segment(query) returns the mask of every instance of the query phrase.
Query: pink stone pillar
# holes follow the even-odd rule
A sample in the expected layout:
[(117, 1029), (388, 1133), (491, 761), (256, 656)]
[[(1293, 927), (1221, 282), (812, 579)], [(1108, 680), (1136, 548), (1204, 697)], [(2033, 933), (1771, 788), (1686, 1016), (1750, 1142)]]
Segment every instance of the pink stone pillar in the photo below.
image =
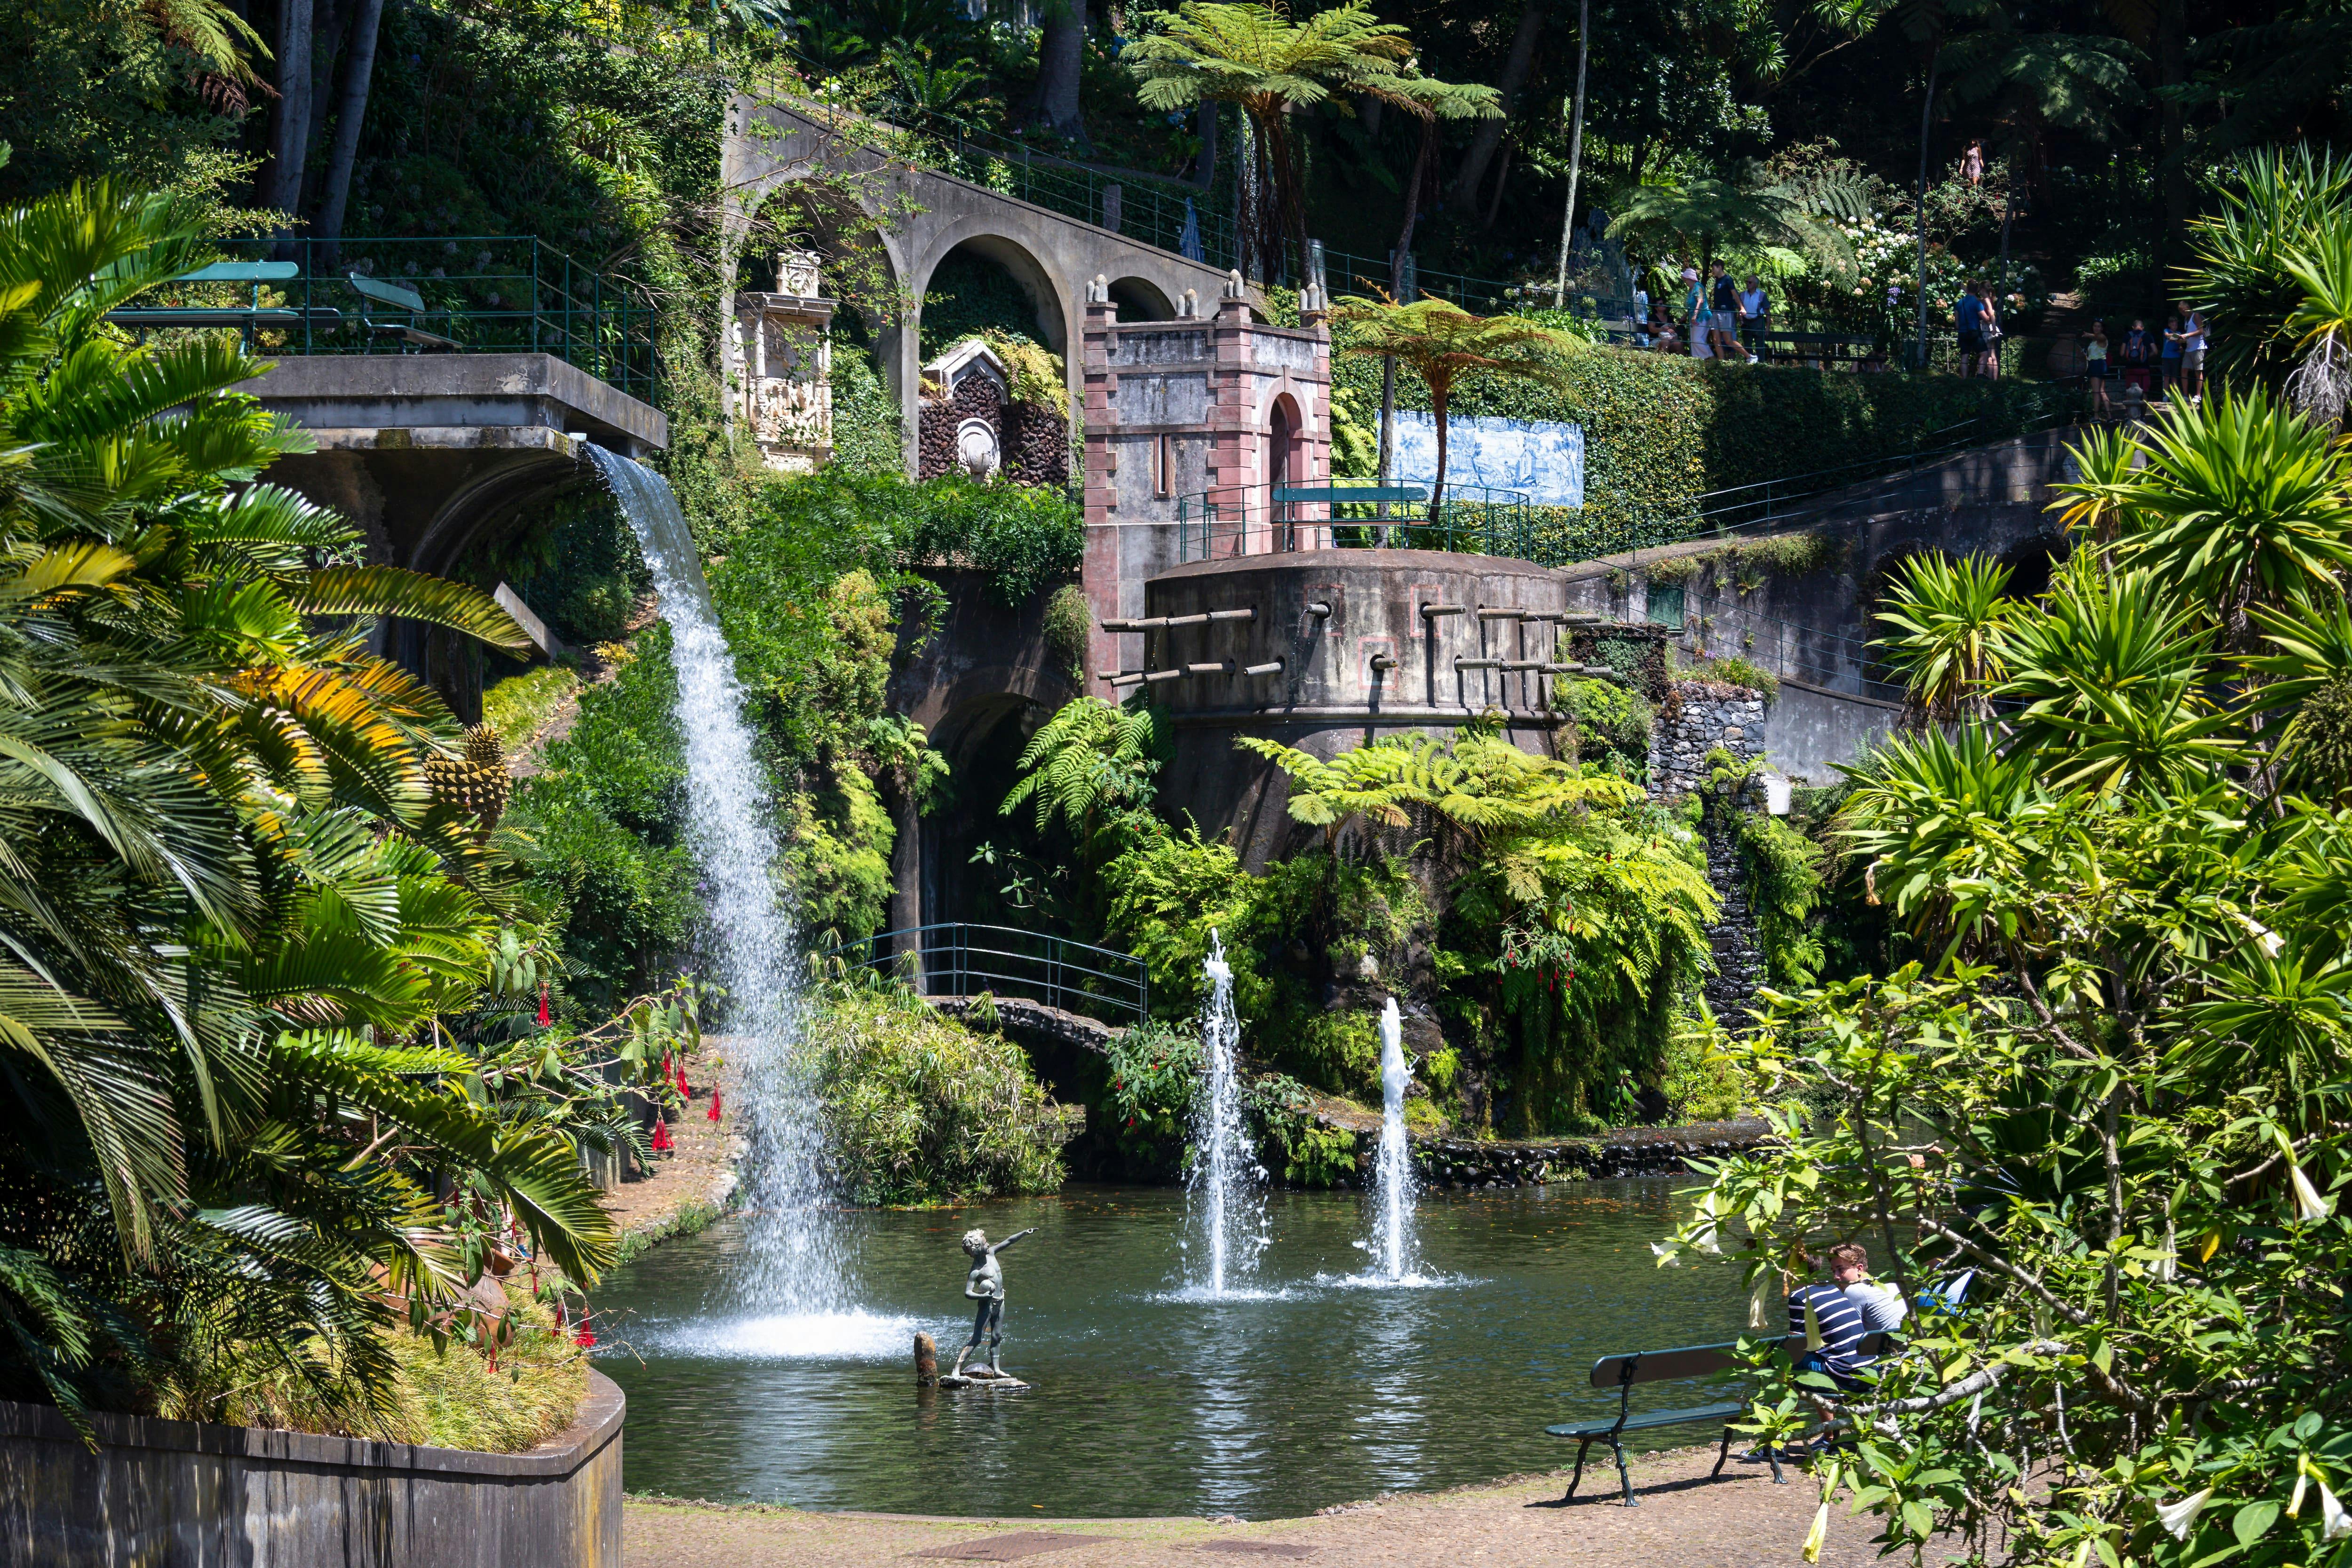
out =
[(1094, 622), (1089, 632), (1083, 690), (1113, 701), (1118, 695), (1100, 673), (1121, 669), (1122, 644), (1141, 639), (1102, 631), (1100, 622), (1127, 613), (1120, 601), (1122, 556), (1111, 432), (1118, 420), (1114, 403), (1116, 379), (1109, 363), (1117, 329), (1116, 307), (1090, 287), (1085, 310), (1081, 350), (1085, 538), (1081, 583)]

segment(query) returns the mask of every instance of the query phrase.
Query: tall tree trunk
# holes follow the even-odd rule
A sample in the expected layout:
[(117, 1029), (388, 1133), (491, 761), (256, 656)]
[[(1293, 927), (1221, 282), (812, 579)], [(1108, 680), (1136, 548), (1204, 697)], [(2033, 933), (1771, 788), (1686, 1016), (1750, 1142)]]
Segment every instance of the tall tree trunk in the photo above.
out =
[(1573, 99), (1570, 173), (1555, 287), (1554, 310), (1564, 308), (1566, 277), (1570, 248), (1580, 160), (1580, 141), (1584, 107), (1591, 0), (1580, 0), (1578, 66)]
[(1940, 45), (1939, 38), (1933, 43), (1927, 85), (1926, 99), (1923, 109), (1916, 219), (1916, 369), (1923, 374), (1927, 367), (1925, 227), (1925, 195), (1929, 162), (1930, 134)]
[(1041, 125), (1084, 146), (1087, 141), (1080, 110), (1079, 92), (1083, 46), (1087, 28), (1086, 0), (1052, 0), (1045, 11), (1039, 50), (1039, 77), (1029, 119), (1034, 125)]
[(278, 25), (273, 45), (277, 64), (278, 98), (274, 100), (269, 128), (268, 160), (257, 193), (259, 206), (292, 214), (298, 207), (310, 120), (312, 61), (312, 0), (279, 0)]
[(1508, 175), (1512, 166), (1514, 147), (1507, 142), (1503, 148), (1501, 162), (1498, 168), (1488, 204), (1480, 223), (1481, 231), (1491, 229), (1498, 214)]
[(1213, 187), (1216, 172), (1219, 151), (1221, 101), (1205, 98), (1199, 106), (1196, 120), (1201, 145), (1196, 169), (1196, 181), (1203, 190)]
[[(1400, 303), (1408, 303), (1406, 281), (1412, 241), (1417, 225), (1418, 210), (1434, 141), (1434, 116), (1423, 120), (1414, 162), (1408, 184), (1404, 219), (1391, 257), (1389, 296)], [(1379, 479), (1385, 485), (1391, 473), (1393, 452), (1395, 365), (1394, 356), (1384, 356), (1380, 431)]]
[[(2168, 267), (2184, 253), (2186, 228), (2191, 214), (2191, 191), (2185, 156), (2185, 114), (2178, 97), (2159, 93), (2159, 158), (2157, 171), (2164, 214), (2164, 227), (2158, 245), (2158, 277), (2169, 282)], [(2185, 0), (2158, 0), (2155, 51), (2160, 89), (2178, 89), (2186, 82), (2188, 35)]]
[(1525, 0), (1502, 73), (1496, 82), (1500, 117), (1481, 120), (1451, 186), (1448, 201), (1456, 207), (1471, 207), (1478, 186), (1501, 141), (1517, 95), (1528, 77), (1548, 8), (1543, 0)]
[(336, 127), (316, 229), (329, 241), (329, 264), (340, 266), (339, 242), (342, 235), (358, 144), (363, 126), (383, 0), (360, 0), (345, 57), (338, 97)]
[(1436, 450), (1435, 471), (1429, 504), (1429, 519), (1433, 523), (1439, 518), (1447, 471), (1449, 383), (1442, 377), (1430, 387)]
[[(306, 150), (323, 145), (328, 117), (335, 99), (322, 86), (334, 76), (342, 48), (342, 36), (351, 15), (345, 0), (313, 0), (313, 47), (311, 58), (311, 107), (305, 139)], [(314, 214), (319, 201), (320, 183), (311, 179), (306, 156), (304, 173), (298, 194), (298, 212), (307, 215)]]

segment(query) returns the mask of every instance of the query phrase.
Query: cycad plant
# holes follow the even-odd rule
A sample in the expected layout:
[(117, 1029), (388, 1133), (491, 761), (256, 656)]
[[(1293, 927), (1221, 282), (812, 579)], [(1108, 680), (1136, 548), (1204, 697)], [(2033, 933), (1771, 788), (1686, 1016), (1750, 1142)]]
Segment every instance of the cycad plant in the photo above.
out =
[(0, 1384), (75, 1408), (89, 1398), (204, 1415), (243, 1369), (267, 1362), (361, 1428), (393, 1365), (378, 1336), (398, 1299), (423, 1323), (462, 1280), (434, 1183), (460, 1174), (488, 1194), (551, 1265), (584, 1282), (611, 1260), (612, 1237), (565, 1127), (506, 1122), (466, 1089), (481, 1082), (476, 1058), (442, 1044), (436, 1019), (484, 995), (507, 895), (479, 822), (435, 791), (433, 765), (463, 758), (464, 736), (436, 694), (368, 649), (373, 617), (391, 613), (520, 648), (520, 629), (476, 591), (362, 562), (357, 533), (299, 497), (249, 481), (304, 437), (228, 389), (265, 369), (224, 335), (133, 348), (102, 324), (105, 311), (205, 259), (194, 222), (170, 202), (98, 184), (0, 215), (0, 1061), (5, 1063), (0, 1195)]

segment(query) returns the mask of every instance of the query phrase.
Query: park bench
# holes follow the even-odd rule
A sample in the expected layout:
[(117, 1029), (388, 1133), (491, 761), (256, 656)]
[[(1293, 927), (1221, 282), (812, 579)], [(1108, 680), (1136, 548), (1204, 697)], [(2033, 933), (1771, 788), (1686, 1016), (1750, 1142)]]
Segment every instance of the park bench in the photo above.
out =
[(363, 308), (360, 325), (373, 336), (396, 339), (408, 347), (431, 350), (454, 350), (458, 346), (453, 339), (424, 330), (416, 323), (426, 308), (422, 295), (408, 287), (380, 281), (355, 271), (347, 275), (347, 282), (368, 303), (406, 312), (406, 319), (379, 319)]
[[(1591, 1387), (1620, 1392), (1620, 1410), (1614, 1417), (1547, 1426), (1546, 1435), (1580, 1442), (1574, 1474), (1563, 1501), (1574, 1498), (1591, 1442), (1604, 1441), (1613, 1449), (1625, 1506), (1639, 1506), (1631, 1486), (1621, 1439), (1624, 1433), (1682, 1426), (1723, 1425), (1718, 1458), (1709, 1478), (1720, 1475), (1733, 1434), (1732, 1425), (1748, 1411), (1746, 1401), (1733, 1400), (1676, 1409), (1635, 1413), (1631, 1410), (1631, 1392), (1636, 1384), (1714, 1375), (1740, 1369), (1737, 1341), (1606, 1356), (1595, 1363), (1589, 1378)], [(1883, 1353), (1889, 1335), (1874, 1333), (1863, 1340), (1860, 1354), (1872, 1358)], [(1767, 1449), (1775, 1484), (1786, 1484), (1777, 1451)], [(1804, 1354), (1804, 1335), (1792, 1333), (1785, 1343), (1791, 1357)]]
[(1777, 362), (1787, 363), (1806, 360), (1818, 360), (1825, 366), (1838, 362), (1860, 363), (1875, 356), (1875, 338), (1871, 334), (1769, 331), (1753, 334), (1753, 350)]
[(289, 280), (299, 275), (299, 264), (289, 262), (223, 262), (204, 267), (173, 280), (174, 284), (243, 283), (251, 285), (251, 297), (247, 304), (223, 307), (128, 306), (106, 313), (105, 321), (142, 332), (158, 329), (199, 329), (226, 327), (239, 330), (250, 350), (256, 330), (265, 328), (312, 328), (332, 329), (340, 325), (341, 312), (333, 308), (264, 307), (260, 298), (264, 284)]

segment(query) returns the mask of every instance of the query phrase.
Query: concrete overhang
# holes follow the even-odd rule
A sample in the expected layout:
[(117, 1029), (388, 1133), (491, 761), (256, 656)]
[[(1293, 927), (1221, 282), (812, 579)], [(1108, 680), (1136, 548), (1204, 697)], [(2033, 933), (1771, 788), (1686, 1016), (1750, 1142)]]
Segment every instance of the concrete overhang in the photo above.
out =
[(568, 453), (580, 439), (633, 456), (667, 446), (667, 422), (664, 413), (551, 354), (291, 355), (236, 388), (310, 431), (326, 450), (537, 450)]

